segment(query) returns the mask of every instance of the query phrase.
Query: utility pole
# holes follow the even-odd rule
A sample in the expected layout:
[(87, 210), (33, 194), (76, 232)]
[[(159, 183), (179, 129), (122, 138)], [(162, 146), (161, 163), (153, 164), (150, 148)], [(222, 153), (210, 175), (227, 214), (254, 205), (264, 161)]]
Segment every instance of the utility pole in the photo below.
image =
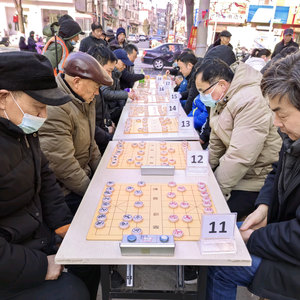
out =
[[(198, 21), (197, 31), (196, 48), (195, 55), (199, 57), (204, 57), (206, 51), (207, 43), (207, 36), (208, 28), (209, 27), (204, 24), (206, 18), (208, 20), (209, 18), (210, 0), (199, 0)], [(202, 12), (206, 11), (207, 9), (207, 11), (203, 19)]]
[(169, 38), (170, 22), (170, 2), (168, 2), (167, 7), (167, 33), (166, 31), (167, 41), (166, 41), (167, 43)]

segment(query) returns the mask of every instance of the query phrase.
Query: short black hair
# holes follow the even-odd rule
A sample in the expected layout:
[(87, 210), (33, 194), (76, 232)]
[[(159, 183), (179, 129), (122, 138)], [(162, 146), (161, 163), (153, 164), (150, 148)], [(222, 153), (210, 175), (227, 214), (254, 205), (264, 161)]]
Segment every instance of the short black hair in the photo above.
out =
[(257, 57), (259, 58), (264, 55), (267, 57), (269, 57), (271, 55), (271, 51), (267, 49), (263, 48), (263, 49), (256, 48), (254, 49), (253, 50), (251, 54), (252, 57)]
[(215, 83), (217, 81), (222, 79), (229, 83), (231, 83), (235, 74), (233, 72), (227, 64), (218, 58), (217, 58), (215, 59), (204, 60), (200, 66), (196, 71), (195, 74), (195, 79), (201, 72), (202, 74), (202, 81), (211, 84)]
[(88, 49), (87, 54), (88, 54), (92, 56), (99, 62), (101, 66), (105, 66), (108, 62), (108, 61), (113, 62), (117, 62), (118, 60), (116, 56), (111, 50), (106, 47), (102, 45), (93, 45)]
[(191, 63), (193, 65), (195, 65), (196, 64), (198, 60), (196, 56), (192, 53), (183, 51), (177, 59), (177, 61), (180, 61), (186, 64)]
[(99, 29), (103, 30), (103, 29), (102, 25), (98, 22), (95, 22), (91, 24), (91, 27), (92, 31), (97, 30), (95, 29)]
[(287, 47), (282, 49), (280, 52), (281, 56), (286, 57), (286, 56), (297, 52), (300, 50), (296, 47), (292, 46), (291, 47)]
[(129, 45), (125, 46), (124, 50), (125, 50), (127, 54), (132, 54), (134, 49), (138, 54), (138, 48), (133, 44), (127, 44)]

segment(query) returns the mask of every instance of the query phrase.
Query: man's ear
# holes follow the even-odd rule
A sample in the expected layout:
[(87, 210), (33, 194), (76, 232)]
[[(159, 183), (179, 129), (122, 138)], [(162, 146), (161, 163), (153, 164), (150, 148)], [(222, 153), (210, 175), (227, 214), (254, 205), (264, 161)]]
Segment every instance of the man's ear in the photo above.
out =
[(5, 110), (6, 108), (6, 98), (8, 97), (9, 93), (9, 91), (2, 89), (0, 91), (0, 108), (1, 110)]
[(81, 78), (76, 76), (76, 77), (73, 78), (73, 86), (76, 88), (74, 89), (78, 89), (81, 81)]

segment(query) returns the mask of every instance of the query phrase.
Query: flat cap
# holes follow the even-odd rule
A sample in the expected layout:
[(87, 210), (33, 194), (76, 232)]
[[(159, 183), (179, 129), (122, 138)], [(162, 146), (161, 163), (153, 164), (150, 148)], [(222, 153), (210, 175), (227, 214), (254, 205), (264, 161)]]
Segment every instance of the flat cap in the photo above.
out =
[(231, 37), (232, 35), (229, 31), (225, 30), (221, 32), (220, 36), (222, 37), (223, 36), (227, 37)]
[(104, 68), (100, 65), (96, 59), (90, 55), (82, 52), (76, 52), (70, 54), (67, 59), (64, 65), (64, 72), (68, 75), (74, 77), (79, 77), (83, 79), (89, 79), (97, 83), (102, 85), (111, 86), (113, 82), (112, 78), (108, 75)]

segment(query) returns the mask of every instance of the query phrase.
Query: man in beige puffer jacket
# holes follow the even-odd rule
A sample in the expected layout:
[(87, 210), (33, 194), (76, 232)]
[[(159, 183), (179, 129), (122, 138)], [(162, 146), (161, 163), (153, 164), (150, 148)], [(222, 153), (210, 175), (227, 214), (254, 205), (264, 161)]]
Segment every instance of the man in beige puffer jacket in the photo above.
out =
[(278, 160), (278, 155), (281, 145), (281, 141), (276, 128), (273, 124), (273, 114), (268, 105), (267, 99), (262, 96), (260, 85), (262, 74), (251, 67), (243, 63), (236, 64), (230, 68), (227, 64), (217, 58), (203, 62), (196, 72), (196, 86), (200, 93), (200, 99), (207, 106), (211, 106), (210, 120), (211, 132), (210, 136), (209, 151), (210, 156), (209, 161), (218, 182), (232, 212), (237, 212), (239, 218), (249, 214), (254, 210), (254, 204), (268, 174), (272, 169), (271, 165)]
[(95, 95), (99, 95), (99, 88), (102, 84), (111, 85), (113, 81), (96, 59), (85, 53), (77, 52), (69, 55), (66, 61), (64, 69), (64, 74), (60, 74), (56, 78), (58, 88), (73, 98), (69, 103), (60, 106), (52, 107), (47, 107), (48, 116), (46, 121), (39, 131), (39, 136), (42, 150), (50, 162), (50, 167), (54, 172), (59, 183), (63, 190), (66, 202), (74, 215), (88, 187), (93, 174), (95, 172), (101, 157), (98, 147), (94, 139), (95, 129)]

